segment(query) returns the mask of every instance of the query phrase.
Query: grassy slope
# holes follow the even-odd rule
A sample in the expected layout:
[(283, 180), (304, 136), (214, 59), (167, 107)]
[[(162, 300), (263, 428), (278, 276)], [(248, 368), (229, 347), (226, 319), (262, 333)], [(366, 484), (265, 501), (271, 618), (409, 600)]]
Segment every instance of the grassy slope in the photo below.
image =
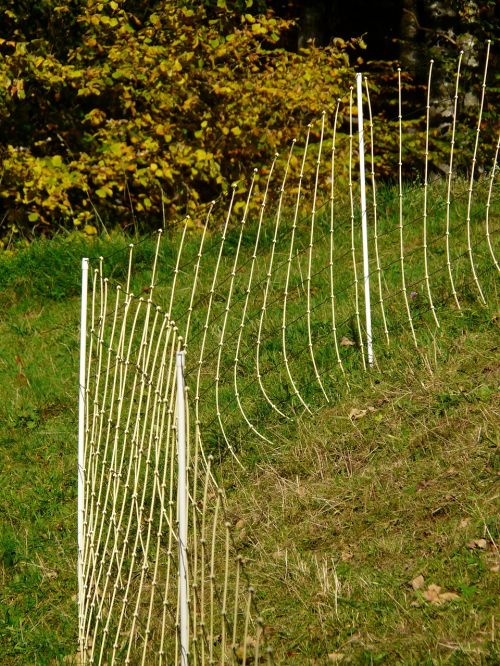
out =
[[(494, 543), (498, 541), (497, 503), (498, 459), (498, 324), (493, 311), (471, 305), (461, 317), (450, 308), (439, 313), (447, 321), (439, 335), (429, 335), (423, 355), (416, 357), (408, 334), (400, 335), (390, 351), (379, 356), (385, 373), (362, 374), (353, 362), (350, 393), (339, 389), (339, 402), (274, 431), (275, 446), (257, 445), (244, 430), (235, 431), (248, 472), (234, 476), (230, 460), (221, 463), (234, 526), (258, 592), (259, 603), (279, 664), (329, 663), (334, 659), (363, 663), (496, 663), (494, 611), (498, 569)], [(36, 244), (11, 259), (0, 262), (1, 299), (0, 344), (0, 565), (0, 641), (4, 664), (44, 664), (75, 651), (76, 400), (79, 256), (108, 254), (127, 245), (120, 237), (110, 244), (97, 243), (85, 248), (81, 241)], [(137, 248), (137, 288), (146, 283), (152, 243)], [(430, 583), (459, 596), (440, 605), (432, 604), (422, 596)], [(298, 376), (311, 374), (308, 362), (293, 361)], [(415, 592), (409, 582), (421, 573), (425, 588)], [(171, 271), (173, 252), (166, 250), (164, 273)], [(360, 418), (348, 418), (353, 410), (368, 410)], [(202, 311), (192, 330), (199, 330), (204, 318)], [(303, 342), (303, 323), (298, 322), (297, 335)], [(268, 411), (253, 417), (270, 420)], [(244, 279), (234, 292), (243, 293)], [(332, 374), (329, 387), (339, 382)]]

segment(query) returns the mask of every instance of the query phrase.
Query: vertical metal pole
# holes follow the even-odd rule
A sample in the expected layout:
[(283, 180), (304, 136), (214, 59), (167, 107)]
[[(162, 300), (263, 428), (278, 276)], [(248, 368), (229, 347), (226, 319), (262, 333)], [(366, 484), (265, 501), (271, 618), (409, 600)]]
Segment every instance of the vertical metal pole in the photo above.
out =
[(366, 194), (365, 169), (364, 144), (363, 110), (362, 93), (362, 73), (356, 73), (357, 95), (358, 121), (359, 151), (360, 185), (361, 211), (362, 233), (363, 264), (364, 284), (365, 306), (365, 319), (367, 342), (367, 352), (368, 362), (371, 368), (373, 364), (372, 329), (371, 322), (371, 314), (369, 268), (368, 245), (367, 217)]
[(187, 666), (189, 653), (189, 629), (188, 596), (187, 544), (187, 503), (186, 472), (186, 426), (185, 403), (184, 362), (184, 350), (176, 353), (176, 385), (177, 393), (176, 397), (177, 409), (177, 440), (178, 462), (178, 485), (177, 500), (179, 555), (179, 592), (180, 650), (180, 666)]
[(87, 326), (87, 306), (89, 262), (88, 258), (82, 258), (81, 297), (80, 342), (79, 396), (78, 425), (78, 497), (77, 514), (78, 548), (77, 574), (78, 580), (78, 605), (80, 653), (83, 657), (85, 651), (83, 643), (84, 637), (83, 631), (84, 617), (84, 574), (83, 570), (85, 541), (84, 529), (85, 485), (85, 419), (86, 397), (86, 348)]

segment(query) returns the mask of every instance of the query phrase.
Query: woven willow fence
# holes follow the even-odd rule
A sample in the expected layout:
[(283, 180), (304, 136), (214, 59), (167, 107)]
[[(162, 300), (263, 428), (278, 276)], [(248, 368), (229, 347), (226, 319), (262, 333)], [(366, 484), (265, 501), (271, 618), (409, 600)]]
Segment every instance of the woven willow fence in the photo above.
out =
[[(248, 443), (265, 451), (275, 446), (280, 426), (340, 400), (359, 373), (382, 372), (399, 345), (414, 346), (416, 357), (453, 315), (496, 305), (499, 264), (494, 250), (498, 232), (496, 183), (498, 147), (481, 145), (487, 66), (470, 141), (472, 160), (462, 175), (455, 171), (461, 67), (461, 56), (450, 102), (449, 157), (445, 173), (430, 183), (430, 114), (432, 106), (432, 63), (425, 112), (426, 140), (422, 181), (409, 186), (402, 177), (408, 137), (404, 135), (400, 84), (395, 140), (398, 146), (397, 199), (387, 205), (387, 192), (377, 181), (377, 121), (372, 116), (368, 83), (360, 77), (330, 117), (326, 114), (307, 127), (304, 141), (296, 141), (262, 173), (254, 172), (244, 192), (236, 183), (228, 195), (209, 205), (199, 220), (186, 219), (172, 256), (172, 238), (160, 231), (157, 235), (148, 284), (136, 284), (134, 260), (138, 247), (130, 244), (121, 280), (113, 278), (116, 256), (95, 265), (83, 262), (79, 476), (79, 634), (81, 659), (84, 664), (248, 664), (274, 661), (258, 605), (258, 592), (252, 587), (251, 568), (235, 544), (224, 484), (218, 477), (219, 460), (232, 459), (237, 471)], [(159, 266), (172, 263), (171, 280), (159, 280)], [(348, 155), (347, 163), (339, 163), (338, 154)]]

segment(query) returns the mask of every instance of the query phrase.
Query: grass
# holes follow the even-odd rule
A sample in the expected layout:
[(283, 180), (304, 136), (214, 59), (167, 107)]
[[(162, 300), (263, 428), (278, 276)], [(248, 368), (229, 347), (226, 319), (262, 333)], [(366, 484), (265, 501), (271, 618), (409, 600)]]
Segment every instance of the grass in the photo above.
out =
[[(281, 358), (282, 295), (290, 240), (290, 221), (286, 220), (276, 248), (275, 266), (261, 344), (264, 387), (293, 421), (278, 418), (260, 393), (255, 375), (255, 354), (263, 292), (273, 237), (272, 221), (263, 228), (244, 328), (238, 372), (243, 408), (267, 442), (245, 428), (232, 390), (232, 368), (257, 226), (248, 222), (236, 271), (221, 355), (220, 395), (224, 426), (246, 470), (234, 466), (214, 415), (214, 378), (239, 230), (229, 233), (214, 296), (201, 386), (204, 445), (216, 458), (218, 475), (226, 489), (229, 516), (252, 579), (277, 664), (493, 664), (499, 661), (495, 619), (498, 595), (498, 389), (499, 375), (497, 293), (491, 262), (482, 234), (483, 205), (473, 208), (475, 256), (489, 306), (479, 307), (466, 252), (464, 219), (467, 199), (458, 191), (453, 203), (453, 266), (463, 310), (454, 308), (443, 258), (444, 188), (437, 184), (432, 191), (430, 270), (440, 329), (435, 331), (423, 278), (419, 189), (408, 190), (404, 235), (408, 284), (417, 293), (411, 304), (420, 349), (415, 352), (400, 289), (397, 194), (389, 188), (380, 192), (379, 211), (384, 288), (391, 339), (387, 348), (375, 303), (374, 332), (377, 367), (368, 374), (363, 371), (354, 311), (349, 214), (337, 215), (335, 242), (338, 335), (354, 343), (340, 348), (349, 386), (338, 371), (331, 335), (328, 271), (330, 218), (326, 208), (318, 215), (311, 292), (313, 350), (330, 403), (326, 404), (313, 372), (308, 350), (305, 311), (309, 231), (306, 219), (299, 221), (289, 294), (287, 340), (291, 371), (312, 414), (307, 414), (291, 388)], [(80, 257), (105, 255), (107, 275), (122, 283), (126, 275), (128, 239), (119, 235), (107, 240), (74, 238), (36, 243), (0, 261), (0, 509), (0, 643), (5, 666), (62, 663), (76, 653), (76, 447)], [(187, 352), (188, 383), (192, 391), (219, 241), (214, 231), (206, 239), (199, 291)], [(187, 238), (172, 315), (183, 330), (200, 235), (195, 231)], [(166, 307), (179, 237), (174, 235), (162, 243), (154, 300)], [(134, 249), (133, 293), (147, 295), (155, 240), (142, 239)], [(440, 604), (430, 602), (433, 584), (456, 595)]]

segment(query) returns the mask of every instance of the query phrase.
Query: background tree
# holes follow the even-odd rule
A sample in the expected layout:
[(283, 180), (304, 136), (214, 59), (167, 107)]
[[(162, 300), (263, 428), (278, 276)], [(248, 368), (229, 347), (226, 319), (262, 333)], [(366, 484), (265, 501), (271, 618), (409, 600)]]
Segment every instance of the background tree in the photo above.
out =
[[(305, 123), (324, 110), (332, 114), (336, 99), (352, 83), (355, 66), (379, 73), (373, 92), (373, 106), (388, 119), (394, 116), (394, 65), (385, 61), (399, 59), (414, 77), (417, 88), (406, 93), (406, 101), (420, 100), (429, 56), (436, 59), (436, 81), (443, 96), (460, 48), (468, 48), (469, 71), (479, 70), (481, 41), (498, 30), (497, 10), (493, 1), (460, 0), (454, 3), (406, 0), (362, 0), (300, 3), (295, 0), (205, 0), (202, 4), (191, 0), (69, 0), (64, 5), (58, 0), (0, 0), (3, 21), (0, 31), (0, 236), (52, 232), (61, 226), (86, 226), (98, 210), (104, 219), (125, 226), (132, 223), (131, 208), (156, 228), (165, 209), (170, 220), (217, 196), (232, 181), (253, 167), (268, 163), (270, 156), (297, 135)], [(379, 138), (378, 168), (381, 175), (391, 173), (395, 152), (387, 132)], [(421, 144), (415, 124), (413, 148), (417, 167)], [(487, 129), (494, 133), (493, 105), (486, 108)], [(473, 100), (478, 80), (466, 81)]]

